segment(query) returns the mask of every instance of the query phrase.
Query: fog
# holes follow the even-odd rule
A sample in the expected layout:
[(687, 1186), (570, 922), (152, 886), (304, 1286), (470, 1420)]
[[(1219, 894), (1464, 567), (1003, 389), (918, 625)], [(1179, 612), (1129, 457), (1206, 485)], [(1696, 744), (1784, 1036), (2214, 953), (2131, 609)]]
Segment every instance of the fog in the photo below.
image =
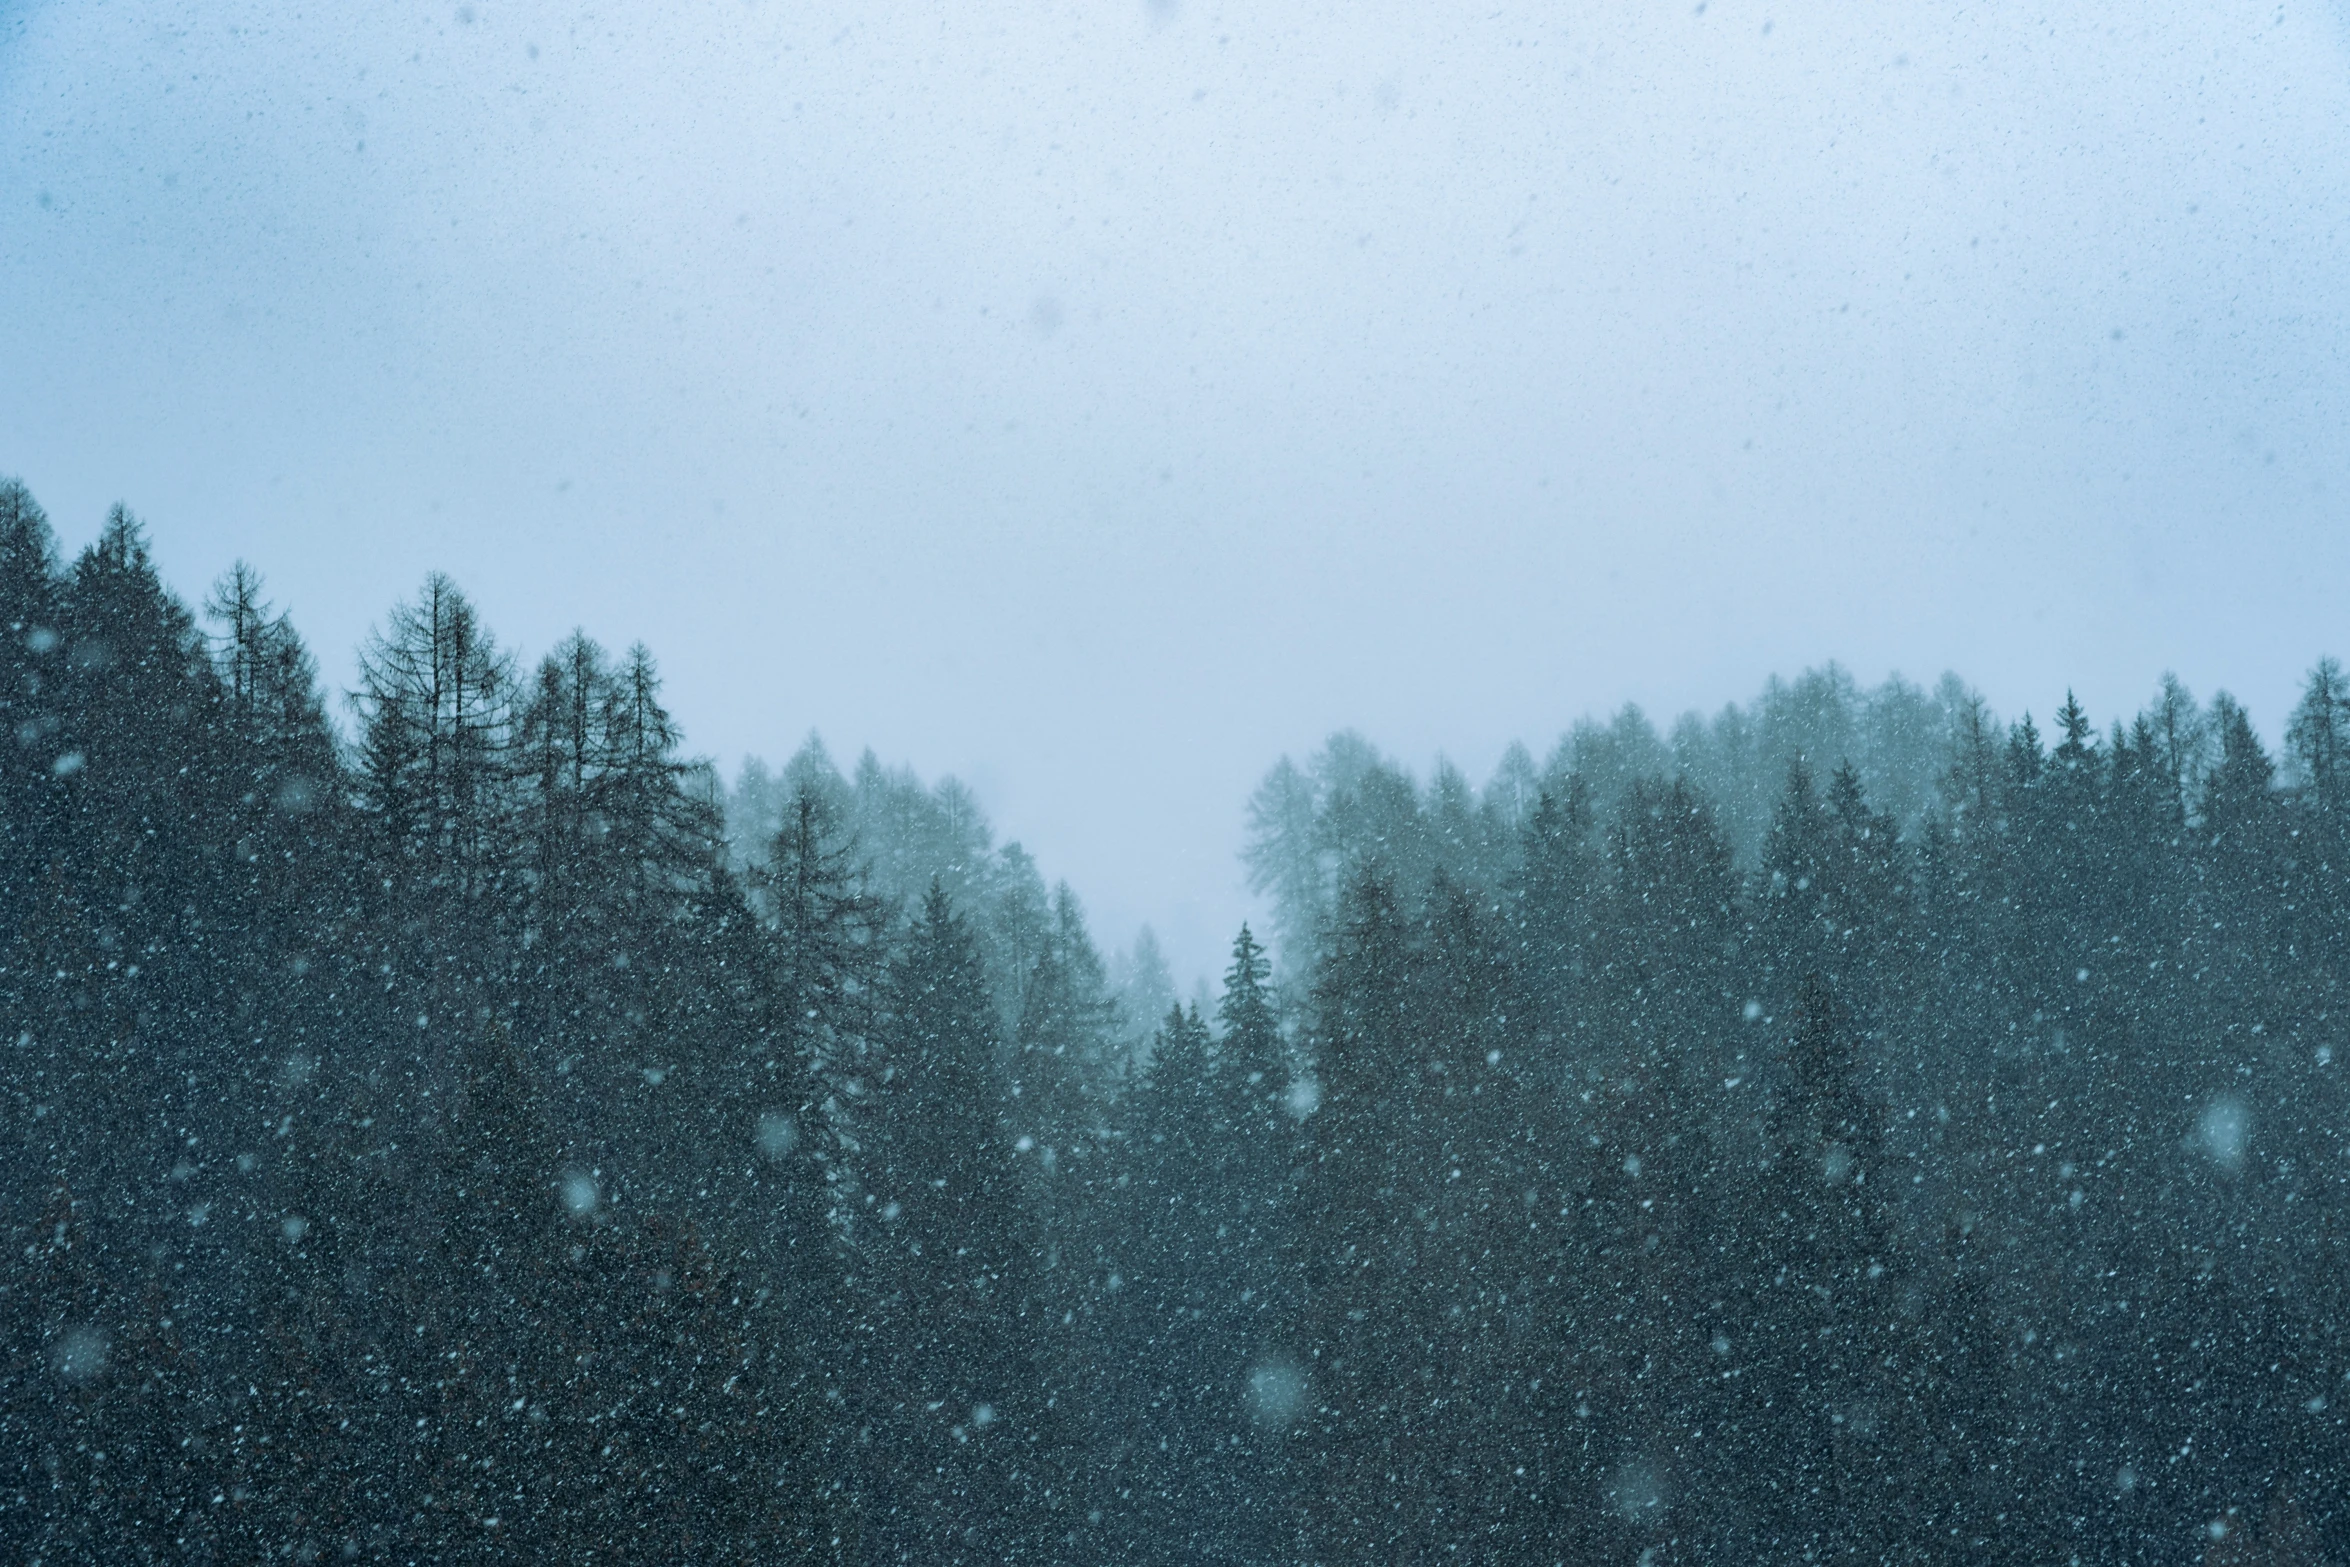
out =
[(779, 760), (807, 735), (971, 782), (999, 826), (1080, 890), (1108, 943), (1152, 921), (1184, 979), (1212, 970), (1248, 901), (1239, 860), (1247, 793), (1270, 763), (1350, 724), (1416, 765), (1444, 752), (1481, 780), (1513, 736), (1541, 749), (1574, 719), (1635, 699), (1660, 721), (1833, 656), (1866, 680), (1958, 670), (2006, 714), (2049, 712), (2071, 685), (2095, 714), (2135, 711), (2165, 668), (2240, 696), (2273, 738), (2311, 659), (2342, 640), (2350, 87), (2340, 6), (1822, 7), (1033, 6), (532, 5), (374, 8), (15, 3), (0, 9), (0, 471), (19, 473), (77, 550), (120, 498), (148, 519), (165, 574), (187, 592), (249, 557), (346, 689), (361, 636), (433, 568), (453, 572), (503, 639), (537, 653), (578, 622), (609, 644), (649, 643), (693, 749)]
[(830, 1562), (855, 1567), (1448, 1561), (2290, 1564), (2350, 1561), (2350, 812), (2349, 537), (2350, 11), (2327, 7), (1778, 7), (1719, 0), (1582, 9), (1153, 4), (180, 6), (0, 2), (0, 1529), (33, 1560)]

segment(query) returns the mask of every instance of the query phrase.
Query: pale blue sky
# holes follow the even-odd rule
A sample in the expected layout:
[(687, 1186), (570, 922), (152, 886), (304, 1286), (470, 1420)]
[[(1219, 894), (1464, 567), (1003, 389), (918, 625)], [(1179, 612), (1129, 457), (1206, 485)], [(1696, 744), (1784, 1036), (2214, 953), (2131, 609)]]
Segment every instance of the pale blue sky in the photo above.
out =
[(1577, 715), (1635, 698), (1659, 715), (1747, 696), (1767, 672), (1840, 657), (1864, 679), (1958, 668), (2006, 711), (2049, 709), (2070, 683), (2102, 718), (2142, 700), (2164, 668), (2248, 699), (2271, 729), (2314, 655), (2343, 651), (2350, 558), (2350, 62), (2342, 11), (2313, 5), (1709, 5), (1151, 4), (181, 5), (0, 3), (0, 453), (78, 546), (118, 497), (148, 517), (169, 573), (191, 596), (237, 555), (261, 566), (340, 684), (364, 629), (431, 567), (452, 570), (506, 640), (534, 653), (571, 626), (654, 647), (697, 749), (781, 756), (806, 732), (973, 781), (999, 822), (1084, 893), (1112, 944), (1150, 918), (1187, 975), (1211, 964), (1245, 905), (1236, 858), (1246, 792), (1272, 759), (1349, 724), (1417, 763), (1443, 749), (1479, 776), (1513, 735), (1542, 747)]

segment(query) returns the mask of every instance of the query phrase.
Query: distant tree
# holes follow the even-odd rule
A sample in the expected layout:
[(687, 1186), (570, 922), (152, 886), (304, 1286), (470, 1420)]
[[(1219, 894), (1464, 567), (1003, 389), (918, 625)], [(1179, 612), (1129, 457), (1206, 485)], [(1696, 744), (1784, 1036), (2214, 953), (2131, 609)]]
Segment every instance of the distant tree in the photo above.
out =
[(1992, 830), (1997, 817), (2002, 778), (1995, 722), (1980, 697), (1970, 692), (1952, 710), (1948, 762), (1942, 774), (1939, 791), (1945, 827), (1963, 837)]
[(773, 934), (776, 1034), (820, 1076), (829, 1080), (858, 1070), (853, 1056), (870, 1004), (882, 951), (879, 938), (883, 907), (866, 889), (857, 846), (824, 798), (810, 787), (795, 792), (771, 849), (765, 873), (754, 880), (769, 908)]
[(1085, 930), (1079, 905), (1065, 884), (1055, 889), (1047, 932), (1028, 969), (1023, 1003), (1013, 1040), (1012, 1075), (1020, 1127), (1054, 1156), (1038, 1166), (1049, 1174), (1061, 1156), (1079, 1148), (1106, 1123), (1106, 1106), (1123, 1063), (1116, 1043), (1117, 1011), (1108, 993), (1105, 969)]
[(2350, 791), (2350, 684), (2337, 660), (2324, 657), (2312, 669), (2287, 728), (2288, 746), (2296, 771), (2305, 784), (2312, 805), (2321, 815), (2340, 812)]
[(1576, 1051), (1574, 1032), (1587, 1020), (1580, 1003), (1594, 979), (1597, 902), (1602, 890), (1589, 792), (1580, 775), (1569, 775), (1558, 788), (1543, 790), (1526, 825), (1513, 901), (1517, 923), (1515, 964), (1534, 1015), (1535, 1048), (1554, 1070), (1566, 1070)]
[(329, 758), (317, 750), (329, 730), (316, 684), (315, 664), (289, 621), (264, 598), (261, 574), (240, 560), (216, 583), (204, 606), (207, 616), (220, 626), (215, 656), (225, 693), (228, 717), (238, 733), (264, 753), (285, 747), (319, 767)]
[(201, 851), (212, 819), (221, 811), (219, 762), (213, 727), (221, 692), (192, 615), (159, 581), (139, 522), (119, 505), (73, 569), (65, 604), (66, 682), (74, 747), (51, 771), (66, 781), (76, 877), (93, 891), (125, 886), (138, 890), (129, 900), (105, 899), (129, 916), (125, 928), (152, 931), (173, 921), (208, 872)]
[(1683, 779), (1668, 784), (1653, 780), (1632, 786), (1607, 837), (1608, 878), (1597, 963), (1607, 980), (1602, 1002), (1618, 1025), (1631, 1024), (1621, 1048), (1651, 1064), (1696, 1053), (1727, 1024), (1742, 997), (1733, 994), (1732, 966), (1740, 921), (1738, 876), (1711, 804)]
[(1294, 1123), (1288, 1112), (1287, 1052), (1276, 1002), (1270, 958), (1244, 922), (1234, 941), (1217, 1012), (1222, 1031), (1217, 1052), (1222, 1063), (1220, 1120), (1232, 1127), (1241, 1145), (1237, 1153), (1247, 1185), (1268, 1195), (1286, 1177), (1286, 1140)]
[(2257, 854), (2265, 847), (2265, 835), (2273, 820), (2274, 804), (2271, 794), (2276, 769), (2258, 738), (2246, 711), (2223, 692), (2214, 701), (2212, 712), (2220, 753), (2207, 778), (2202, 813), (2209, 840), (2224, 853)]
[[(52, 862), (64, 849), (65, 779), (82, 761), (64, 727), (67, 719), (61, 595), (54, 541), (46, 516), (18, 481), (0, 479), (0, 817), (9, 827), (0, 837), (0, 905), (17, 913), (0, 921), (0, 952), (22, 939), (19, 924), (50, 880)], [(0, 968), (0, 990), (20, 1016), (32, 1004), (20, 964)]]
[(1234, 1289), (1227, 1286), (1237, 1254), (1226, 1221), (1229, 1190), (1218, 1178), (1234, 1127), (1222, 1124), (1216, 1044), (1203, 1020), (1176, 1005), (1160, 1025), (1131, 1103), (1130, 1189), (1125, 1203), (1132, 1228), (1120, 1253), (1128, 1273), (1122, 1286), (1117, 1333), (1132, 1359), (1106, 1390), (1121, 1405), (1109, 1436), (1127, 1490), (1137, 1495), (1133, 1533), (1161, 1559), (1235, 1553), (1236, 1509), (1211, 1500), (1230, 1487), (1228, 1441), (1244, 1420), (1239, 1392), (1246, 1375), (1245, 1349), (1234, 1343)]
[(2030, 715), (2027, 713), (2010, 728), (2005, 755), (2006, 780), (2011, 790), (2029, 789), (2039, 781), (2047, 761), (2038, 730)]
[[(1394, 1504), (1398, 1485), (1424, 1486), (1427, 1478), (1411, 1468), (1413, 1420), (1425, 1396), (1410, 1373), (1422, 1360), (1409, 1328), (1415, 1266), (1433, 1263), (1416, 1210), (1426, 1170), (1415, 1156), (1425, 1139), (1418, 1117), (1423, 1059), (1411, 1001), (1411, 955), (1407, 926), (1390, 883), (1366, 868), (1347, 885), (1316, 979), (1310, 1028), (1314, 1074), (1301, 1109), (1311, 1106), (1297, 1220), (1303, 1316), (1314, 1347), (1307, 1419), (1312, 1465), (1299, 1479), (1313, 1551), (1338, 1560), (1392, 1554), (1411, 1538)], [(1413, 1402), (1399, 1407), (1395, 1394), (1399, 1382)]]
[(2095, 767), (2096, 747), (2093, 725), (2072, 692), (2068, 692), (2057, 715), (2061, 737), (2051, 759), (2060, 770), (2069, 773), (2089, 772)]
[(262, 878), (261, 861), (292, 857), (308, 861), (306, 881), (316, 882), (334, 848), (327, 842), (344, 828), (346, 788), (338, 740), (327, 715), (313, 658), (286, 616), (267, 603), (260, 575), (240, 561), (217, 583), (205, 606), (206, 616), (220, 629), (213, 639), (213, 659), (222, 691), (219, 738), (226, 774), (221, 785), (232, 802), (230, 816), (213, 830), (234, 840), (227, 847)]
[(1284, 951), (1303, 959), (1310, 954), (1316, 930), (1327, 909), (1329, 876), (1316, 837), (1317, 808), (1312, 785), (1302, 771), (1285, 757), (1261, 782), (1249, 804), (1249, 842), (1244, 854), (1252, 890), (1273, 899), (1274, 930)]
[(1782, 943), (1796, 942), (1816, 948), (1823, 925), (1834, 922), (1830, 908), (1832, 857), (1830, 816), (1818, 798), (1809, 768), (1799, 762), (1792, 765), (1764, 847), (1765, 907), (1778, 916)]
[(2209, 738), (2208, 720), (2190, 692), (2174, 675), (2165, 672), (2155, 704), (2145, 713), (2154, 740), (2153, 763), (2172, 788), (2175, 820), (2183, 824), (2198, 803)]

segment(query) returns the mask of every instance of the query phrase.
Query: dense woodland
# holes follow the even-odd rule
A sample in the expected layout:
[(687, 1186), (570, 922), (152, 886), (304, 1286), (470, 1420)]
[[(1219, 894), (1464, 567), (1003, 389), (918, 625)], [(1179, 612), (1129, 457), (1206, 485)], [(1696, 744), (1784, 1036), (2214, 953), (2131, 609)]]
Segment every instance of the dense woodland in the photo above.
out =
[(2240, 706), (2166, 682), (2140, 716), (1999, 722), (1959, 683), (1862, 691), (1832, 668), (1661, 736), (1631, 710), (1475, 787), (1446, 768), (1423, 784), (1347, 735), (1257, 792), (1248, 865), (1273, 916), (1266, 946), (1241, 929), (1218, 991), (1184, 1007), (1148, 951), (1105, 962), (1073, 897), (992, 833), (967, 793), (865, 760), (844, 776), (817, 747), (728, 786), (685, 753), (649, 655), (573, 638), (527, 667), (444, 578), (388, 611), (346, 706), (243, 567), (193, 612), (161, 582), (127, 513), (70, 564), (28, 495), (0, 486), (0, 1174), (0, 1535), (37, 1561), (1647, 1562), (2350, 1562), (2349, 1032), (2350, 683), (2320, 662), (2272, 753)]

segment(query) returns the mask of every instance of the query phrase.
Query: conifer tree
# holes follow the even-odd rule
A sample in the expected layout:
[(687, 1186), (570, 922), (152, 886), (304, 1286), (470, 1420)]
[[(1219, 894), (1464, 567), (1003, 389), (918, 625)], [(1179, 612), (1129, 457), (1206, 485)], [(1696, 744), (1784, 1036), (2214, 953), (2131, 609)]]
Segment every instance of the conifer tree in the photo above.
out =
[[(11, 830), (0, 838), (0, 894), (13, 909), (26, 909), (62, 841), (63, 772), (73, 771), (71, 742), (63, 733), (64, 660), (55, 543), (46, 516), (19, 482), (0, 479), (0, 807)], [(0, 941), (14, 933), (0, 926)]]
[(107, 904), (126, 916), (124, 933), (155, 934), (173, 924), (207, 875), (200, 849), (219, 806), (218, 756), (211, 730), (221, 692), (192, 617), (158, 579), (140, 523), (118, 505), (99, 536), (76, 562), (66, 595), (65, 658), (74, 750), (60, 759), (69, 800), (75, 875), (92, 892), (133, 889), (131, 898)]
[(772, 847), (765, 875), (757, 881), (772, 912), (776, 1036), (828, 1084), (857, 1070), (855, 1046), (870, 1006), (872, 985), (881, 951), (877, 938), (881, 907), (865, 889), (855, 846), (821, 796), (810, 787), (796, 792)]
[(434, 573), (413, 601), (394, 606), (382, 631), (370, 637), (360, 660), (361, 777), (365, 799), (376, 820), (380, 854), (396, 888), (450, 910), (473, 908), (502, 891), (512, 824), (514, 695), (511, 666), (453, 581)]
[(1267, 955), (1245, 922), (1235, 938), (1217, 1013), (1223, 1031), (1216, 1044), (1216, 1121), (1231, 1145), (1223, 1168), (1233, 1210), (1235, 1247), (1248, 1260), (1255, 1283), (1242, 1287), (1270, 1300), (1285, 1250), (1294, 1117), (1290, 1112), (1290, 1075)]
[(455, 584), (438, 572), (428, 577), (416, 600), (398, 604), (362, 649), (359, 663), (357, 780), (369, 931), (376, 944), (364, 960), (385, 979), (393, 1013), (414, 1023), (402, 1070), (422, 1088), (452, 1073), (458, 1039), (507, 1006), (522, 918), (512, 666)]
[(1165, 1557), (1229, 1554), (1233, 1514), (1211, 1502), (1226, 1480), (1227, 1440), (1241, 1419), (1239, 1392), (1246, 1363), (1233, 1341), (1230, 1234), (1220, 1162), (1235, 1128), (1223, 1123), (1218, 1047), (1201, 1017), (1172, 1006), (1158, 1030), (1131, 1105), (1130, 1186), (1124, 1206), (1133, 1229), (1120, 1253), (1126, 1268), (1114, 1331), (1131, 1359), (1110, 1389), (1123, 1407), (1108, 1440), (1116, 1444), (1113, 1462), (1139, 1497), (1133, 1529), (1138, 1539), (1163, 1541)]
[(442, 1559), (501, 1559), (516, 1541), (577, 1555), (619, 1548), (658, 1559), (764, 1560), (782, 1549), (803, 1560), (834, 1557), (841, 1532), (822, 1467), (824, 1407), (766, 1337), (763, 1301), (686, 1227), (636, 1217), (598, 1171), (564, 1166), (540, 1112), (522, 1059), (502, 1025), (491, 1025), (462, 1054), (433, 1172), (442, 1223), (406, 1289), (419, 1329), (403, 1345), (403, 1382), (418, 1411), (415, 1462), (426, 1500), (413, 1537)]
[[(1314, 1550), (1338, 1558), (1391, 1554), (1408, 1539), (1393, 1505), (1396, 1486), (1421, 1483), (1416, 1469), (1417, 1369), (1425, 1360), (1407, 1324), (1425, 1232), (1414, 1214), (1422, 1170), (1411, 1157), (1423, 1138), (1417, 1119), (1422, 1064), (1410, 1003), (1408, 931), (1388, 881), (1365, 869), (1348, 884), (1316, 979), (1312, 1031), (1315, 1075), (1298, 1221), (1303, 1316), (1315, 1354), (1309, 1369), (1311, 1469), (1298, 1477), (1310, 1510), (1308, 1533)], [(1398, 1403), (1396, 1380), (1413, 1401)]]
[(2310, 671), (2301, 697), (2286, 728), (2289, 749), (2315, 815), (2332, 817), (2343, 810), (2350, 787), (2350, 686), (2337, 659), (2323, 658)]
[(864, 1183), (877, 1199), (873, 1267), (882, 1284), (881, 1422), (909, 1458), (872, 1477), (864, 1528), (886, 1556), (953, 1563), (1035, 1559), (1051, 1525), (1045, 1494), (1059, 1469), (1056, 1416), (1038, 1387), (1036, 1238), (1022, 1199), (999, 1060), (994, 1011), (974, 941), (941, 888), (933, 886), (887, 978), (873, 1110), (861, 1141)]
[(1542, 1041), (1542, 1059), (1562, 1066), (1576, 1051), (1570, 1037), (1580, 1014), (1577, 1006), (1591, 978), (1594, 902), (1599, 892), (1599, 869), (1592, 842), (1594, 825), (1589, 788), (1579, 774), (1567, 776), (1560, 788), (1542, 790), (1525, 830), (1514, 900), (1518, 926), (1517, 968)]

